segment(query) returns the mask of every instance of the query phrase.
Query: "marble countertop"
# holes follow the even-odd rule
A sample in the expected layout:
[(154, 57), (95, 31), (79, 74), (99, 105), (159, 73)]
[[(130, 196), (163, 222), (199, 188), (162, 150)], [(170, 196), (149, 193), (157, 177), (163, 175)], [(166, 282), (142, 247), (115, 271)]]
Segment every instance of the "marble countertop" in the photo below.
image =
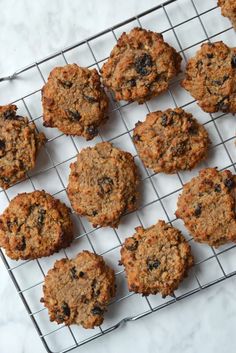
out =
[[(176, 353), (220, 353), (224, 352), (230, 353), (235, 351), (236, 343), (235, 329), (236, 325), (236, 297), (235, 292), (236, 278), (232, 278), (135, 322), (128, 323), (117, 330), (86, 345), (79, 348), (73, 352), (89, 353), (96, 352), (118, 353), (122, 352), (137, 353), (149, 352)], [(160, 1), (154, 0), (121, 0), (117, 1), (105, 0), (100, 1), (92, 0), (88, 1), (76, 0), (40, 0), (36, 1), (28, 0), (0, 0), (0, 77), (10, 74), (16, 70), (59, 49), (79, 41), (129, 17), (156, 5)], [(1, 261), (0, 262), (0, 353), (44, 353), (45, 350), (26, 312)]]

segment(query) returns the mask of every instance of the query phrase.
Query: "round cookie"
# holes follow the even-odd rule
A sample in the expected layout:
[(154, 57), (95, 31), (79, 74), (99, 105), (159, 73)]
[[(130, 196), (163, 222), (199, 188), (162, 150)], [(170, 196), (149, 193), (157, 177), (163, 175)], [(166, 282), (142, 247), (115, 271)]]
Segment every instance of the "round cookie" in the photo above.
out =
[(218, 0), (218, 6), (222, 7), (221, 8), (221, 14), (224, 16), (229, 18), (229, 19), (232, 23), (235, 29), (236, 29), (236, 4), (235, 0)]
[(94, 227), (98, 226), (106, 226), (117, 227), (121, 216), (127, 211), (132, 211), (137, 208), (138, 190), (137, 192), (138, 180), (138, 175), (136, 166), (132, 155), (117, 148), (113, 147), (111, 143), (106, 142), (102, 142), (93, 147), (89, 147), (82, 150), (77, 157), (77, 161), (71, 164), (71, 170), (69, 178), (68, 190), (68, 195), (73, 209), (79, 214), (87, 217)]
[(170, 109), (163, 112), (159, 111), (148, 114), (144, 122), (138, 122), (135, 126), (133, 140), (136, 146), (138, 152), (145, 166), (156, 172), (175, 173), (180, 170), (189, 170), (195, 167), (200, 161), (206, 157), (209, 144), (209, 139), (208, 134), (204, 127), (200, 124), (197, 121), (191, 114), (186, 112), (180, 108)]
[(190, 246), (179, 230), (167, 224), (163, 221), (158, 221), (157, 224), (145, 229), (141, 227), (135, 228), (136, 232), (133, 236), (126, 239), (121, 250), (121, 264), (124, 265), (128, 283), (129, 290), (137, 293), (141, 293), (144, 295), (155, 294), (159, 292), (165, 297), (172, 294), (178, 287), (183, 278), (186, 277), (188, 270), (193, 264), (193, 259)]
[(236, 187), (235, 178), (229, 170), (219, 171), (214, 168), (207, 168), (200, 171), (199, 175), (184, 185), (183, 190), (178, 200), (177, 207), (176, 216), (184, 221), (185, 225), (196, 241), (217, 247), (231, 241), (236, 241), (235, 193)]
[(235, 113), (236, 111), (236, 48), (231, 48), (229, 47), (221, 41), (218, 42), (202, 44), (201, 49), (197, 51), (196, 55), (188, 61), (186, 72), (186, 76), (181, 85), (194, 97), (201, 108), (206, 112), (213, 113), (219, 111)]
[(63, 67), (57, 67), (52, 70), (47, 81), (42, 90), (43, 117), (44, 121), (44, 126), (57, 128), (66, 134), (82, 136), (89, 140), (93, 139), (98, 133), (98, 127), (107, 119), (108, 99), (101, 85), (99, 75), (96, 69), (89, 70), (89, 69), (80, 67), (75, 64), (69, 64)]
[(35, 191), (30, 193), (23, 193), (16, 196), (10, 203), (4, 212), (0, 217), (0, 246), (4, 248), (7, 254), (11, 259), (18, 260), (34, 259), (39, 257), (48, 256), (70, 245), (73, 239), (73, 225), (70, 216), (70, 210), (67, 206), (44, 191)]
[(0, 187), (7, 189), (13, 184), (25, 178), (28, 171), (32, 170), (35, 166), (36, 158), (39, 148), (45, 143), (46, 139), (43, 133), (38, 134), (34, 123), (29, 123), (27, 118), (16, 115), (17, 106), (13, 105), (7, 105), (5, 106), (0, 106)]
[(76, 324), (81, 325), (86, 329), (101, 325), (104, 319), (103, 315), (109, 302), (115, 295), (115, 278), (114, 271), (106, 265), (102, 257), (88, 251), (84, 251), (72, 259), (63, 259), (55, 262), (54, 268), (49, 271), (45, 278), (43, 289), (44, 296), (41, 300), (48, 309), (51, 322), (55, 321), (59, 324), (63, 322), (67, 325)]
[(123, 33), (118, 40), (117, 44), (113, 49), (108, 60), (103, 66), (101, 72), (104, 85), (111, 89), (114, 93), (117, 100), (136, 101), (142, 103), (167, 90), (171, 79), (179, 73), (182, 59), (175, 49), (164, 41), (162, 35), (154, 32), (139, 28), (133, 28), (130, 33)]

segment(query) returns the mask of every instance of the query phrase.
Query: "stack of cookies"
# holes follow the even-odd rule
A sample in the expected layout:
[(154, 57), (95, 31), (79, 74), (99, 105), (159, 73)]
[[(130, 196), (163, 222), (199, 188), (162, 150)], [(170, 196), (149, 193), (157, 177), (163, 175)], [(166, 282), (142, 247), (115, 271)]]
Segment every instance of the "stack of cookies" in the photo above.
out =
[[(172, 79), (181, 72), (181, 55), (163, 39), (163, 35), (135, 27), (130, 33), (123, 33), (101, 70), (101, 78), (96, 69), (83, 68), (75, 64), (53, 68), (42, 91), (43, 118), (45, 127), (57, 128), (67, 135), (81, 136), (87, 140), (93, 139), (108, 118), (108, 90), (112, 95), (114, 100), (143, 103), (167, 91)], [(109, 142), (101, 142), (78, 153), (76, 161), (71, 165), (67, 194), (73, 209), (78, 215), (83, 216), (95, 227), (118, 227), (123, 215), (138, 210), (140, 178), (138, 168), (131, 154), (116, 147)], [(102, 324), (108, 304), (115, 295), (115, 273), (105, 262), (102, 256), (84, 250), (74, 258), (57, 261), (45, 277), (42, 302), (48, 308), (50, 320), (60, 323), (81, 325), (85, 328), (92, 328)], [(146, 296), (159, 293), (164, 297), (173, 294), (194, 263), (189, 244), (180, 231), (162, 220), (157, 220), (156, 224), (146, 229), (142, 226), (136, 228), (134, 234), (126, 239), (121, 248), (121, 263), (124, 267), (129, 290)], [(73, 240), (73, 227), (70, 208), (44, 191), (18, 194), (0, 217), (0, 245), (9, 257), (15, 260), (35, 259), (50, 255), (69, 246)], [(204, 126), (190, 113), (179, 107), (172, 109), (168, 109), (149, 113), (143, 122), (137, 121), (133, 131), (133, 143), (144, 166), (153, 172), (170, 174), (191, 170), (208, 157), (208, 152), (211, 142)], [(184, 185), (178, 200), (176, 216), (182, 220), (195, 241), (217, 247), (231, 241), (236, 242), (236, 228), (235, 205), (236, 177), (228, 170), (221, 171), (216, 168), (205, 168), (197, 176)], [(203, 44), (200, 49), (187, 65), (185, 77), (181, 84), (197, 101), (202, 110), (210, 113), (220, 111), (230, 113), (236, 113), (236, 50), (221, 42)], [(27, 177), (27, 173), (34, 168), (39, 150), (47, 142), (44, 134), (37, 132), (35, 125), (26, 118), (16, 115), (17, 108), (14, 104), (0, 107), (0, 186), (5, 189)], [(223, 15), (231, 18), (234, 24), (234, 1), (219, 0)]]

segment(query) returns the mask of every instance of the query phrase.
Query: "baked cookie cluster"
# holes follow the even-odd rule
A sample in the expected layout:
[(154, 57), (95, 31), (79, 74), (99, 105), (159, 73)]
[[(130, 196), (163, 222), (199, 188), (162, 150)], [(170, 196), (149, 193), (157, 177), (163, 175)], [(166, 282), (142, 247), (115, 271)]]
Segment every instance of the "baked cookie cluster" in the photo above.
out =
[[(42, 90), (43, 121), (45, 127), (58, 129), (67, 135), (80, 136), (89, 141), (98, 135), (102, 125), (108, 118), (108, 91), (113, 95), (113, 99), (142, 103), (168, 90), (171, 80), (181, 72), (181, 55), (163, 39), (161, 34), (135, 27), (130, 33), (123, 33), (101, 70), (101, 77), (96, 69), (83, 68), (73, 63), (52, 70)], [(70, 167), (69, 181), (66, 191), (74, 212), (86, 218), (95, 227), (118, 227), (124, 214), (138, 210), (140, 195), (139, 187), (141, 178), (133, 155), (108, 142), (102, 142), (81, 150)], [(50, 320), (60, 323), (81, 325), (85, 328), (93, 328), (102, 324), (106, 310), (116, 291), (114, 270), (107, 265), (102, 256), (83, 250), (72, 259), (65, 258), (57, 261), (45, 277), (42, 302), (48, 309)], [(189, 243), (178, 229), (160, 219), (156, 224), (148, 228), (137, 227), (133, 236), (127, 238), (121, 246), (121, 257), (120, 264), (124, 266), (129, 290), (146, 296), (159, 293), (164, 297), (173, 294), (195, 263)], [(63, 203), (44, 191), (35, 191), (28, 193), (21, 193), (11, 200), (9, 205), (0, 217), (0, 245), (12, 260), (35, 259), (53, 254), (69, 246), (73, 240), (74, 234), (70, 208)], [(133, 141), (138, 155), (146, 168), (150, 168), (152, 172), (170, 174), (191, 170), (207, 159), (211, 142), (206, 128), (191, 114), (186, 110), (178, 107), (149, 113), (144, 121), (136, 123), (133, 132)], [(217, 247), (232, 241), (236, 243), (236, 224), (235, 205), (236, 177), (228, 170), (221, 171), (216, 168), (206, 168), (184, 185), (178, 200), (176, 216), (182, 220), (195, 241)], [(185, 76), (181, 84), (197, 101), (202, 110), (211, 113), (219, 111), (236, 113), (236, 50), (221, 42), (204, 43), (187, 65)], [(17, 115), (15, 105), (0, 106), (0, 185), (4, 190), (25, 178), (35, 165), (38, 152), (46, 142), (45, 135), (37, 132), (35, 124), (28, 119)], [(235, 25), (235, 12), (234, 1), (219, 0), (223, 15), (229, 17)]]

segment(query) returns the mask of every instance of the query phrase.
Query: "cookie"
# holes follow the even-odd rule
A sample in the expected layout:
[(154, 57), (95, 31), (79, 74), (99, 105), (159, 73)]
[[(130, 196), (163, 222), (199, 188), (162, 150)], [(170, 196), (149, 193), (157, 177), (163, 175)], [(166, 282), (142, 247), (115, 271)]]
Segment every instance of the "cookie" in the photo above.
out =
[(190, 246), (179, 230), (167, 224), (163, 221), (158, 221), (157, 224), (145, 229), (141, 227), (136, 227), (136, 232), (133, 236), (126, 239), (121, 249), (121, 264), (124, 265), (128, 283), (129, 290), (145, 295), (161, 293), (163, 298), (172, 294), (177, 289), (180, 283), (187, 274), (188, 271), (193, 264), (193, 259)]
[(0, 187), (6, 189), (15, 183), (23, 179), (27, 176), (27, 172), (33, 169), (35, 166), (37, 154), (41, 146), (45, 143), (46, 139), (43, 133), (37, 133), (36, 128), (34, 123), (29, 123), (28, 118), (16, 115), (17, 105), (7, 105), (5, 106), (0, 106)]
[(73, 227), (70, 215), (70, 210), (67, 206), (44, 191), (36, 191), (29, 193), (23, 193), (16, 196), (10, 203), (4, 212), (0, 217), (0, 246), (4, 248), (6, 253), (11, 259), (18, 260), (34, 259), (50, 255), (70, 245), (73, 239)]
[(114, 93), (116, 100), (136, 101), (142, 103), (158, 95), (167, 90), (171, 79), (179, 73), (182, 59), (175, 49), (165, 42), (161, 34), (139, 28), (135, 28), (129, 33), (123, 33), (118, 40), (117, 44), (113, 49), (108, 60), (103, 66), (101, 72), (104, 85), (111, 89)]
[(44, 126), (49, 127), (56, 127), (64, 133), (70, 135), (82, 136), (89, 140), (93, 139), (98, 133), (99, 126), (107, 119), (108, 99), (101, 85), (99, 75), (96, 69), (89, 69), (80, 67), (75, 64), (69, 64), (63, 67), (57, 67), (52, 70), (47, 81), (42, 90), (42, 96), (43, 114)]
[(71, 170), (69, 178), (68, 190), (68, 195), (73, 209), (79, 214), (86, 217), (92, 223), (94, 227), (99, 226), (106, 226), (117, 227), (121, 217), (125, 212), (135, 210), (137, 207), (138, 193), (137, 189), (138, 183), (138, 177), (137, 168), (134, 162), (133, 156), (129, 153), (118, 149), (108, 142), (102, 142), (93, 147), (89, 147), (82, 150), (77, 157), (77, 161), (71, 164)]
[(206, 112), (213, 113), (218, 111), (236, 113), (236, 48), (231, 48), (229, 47), (221, 41), (213, 43), (204, 43), (194, 57), (189, 60), (186, 70), (186, 76), (181, 85), (194, 97), (201, 108)]
[(236, 4), (235, 0), (218, 0), (218, 6), (222, 7), (221, 8), (221, 14), (226, 17), (228, 17), (235, 29), (236, 29)]
[(48, 309), (51, 322), (55, 321), (59, 324), (64, 322), (67, 325), (76, 324), (81, 325), (86, 329), (101, 325), (104, 319), (104, 313), (110, 300), (115, 296), (115, 278), (114, 271), (106, 265), (102, 257), (88, 251), (84, 251), (72, 259), (63, 259), (55, 262), (54, 268), (49, 271), (45, 278), (43, 289), (44, 296), (41, 300)]
[(217, 247), (224, 244), (232, 241), (236, 241), (236, 228), (235, 205), (235, 201), (236, 179), (229, 170), (219, 171), (214, 168), (207, 168), (200, 171), (199, 175), (184, 185), (183, 190), (178, 200), (177, 207), (176, 216), (184, 221), (186, 227), (196, 241)]
[(156, 172), (173, 173), (182, 170), (189, 170), (193, 168), (202, 160), (206, 157), (209, 144), (209, 139), (208, 134), (204, 127), (200, 124), (197, 121), (191, 114), (186, 112), (180, 108), (170, 109), (163, 112), (159, 111), (148, 114), (144, 122), (138, 122), (135, 126), (133, 140), (140, 156), (145, 166)]

